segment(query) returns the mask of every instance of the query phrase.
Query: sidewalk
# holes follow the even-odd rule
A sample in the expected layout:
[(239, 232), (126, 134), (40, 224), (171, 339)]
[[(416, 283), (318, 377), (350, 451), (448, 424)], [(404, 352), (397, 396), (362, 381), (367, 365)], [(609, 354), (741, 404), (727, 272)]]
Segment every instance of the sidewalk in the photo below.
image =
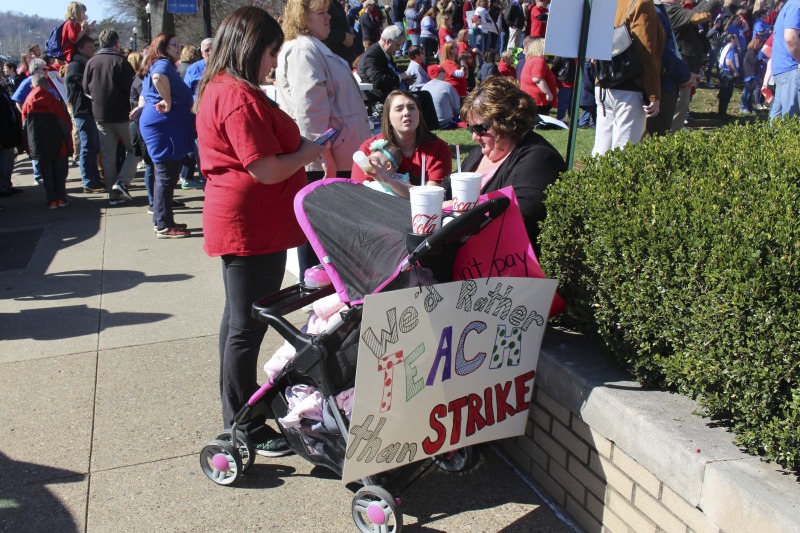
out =
[[(154, 234), (140, 174), (131, 191), (135, 201), (110, 209), (103, 194), (82, 194), (79, 168), (70, 166), (69, 207), (46, 210), (43, 190), (34, 184), (29, 160), (19, 157), (13, 181), (26, 192), (0, 200), (0, 306), (0, 424), (6, 428), (0, 441), (0, 531), (355, 531), (350, 508), (353, 492), (330, 473), (293, 456), (270, 460), (259, 457), (237, 487), (220, 487), (208, 480), (199, 468), (199, 449), (221, 429), (218, 389), (217, 332), (223, 298), (219, 260), (202, 253), (202, 191), (176, 191), (176, 197), (187, 203), (187, 209), (176, 211), (176, 221), (189, 224), (192, 238), (159, 241)], [(463, 474), (448, 474), (433, 468), (402, 494), (404, 518), (408, 531), (571, 531), (489, 446), (481, 447), (479, 466)], [(262, 358), (266, 361), (280, 344), (279, 336), (270, 332), (263, 345)], [(288, 273), (284, 283), (297, 281)]]

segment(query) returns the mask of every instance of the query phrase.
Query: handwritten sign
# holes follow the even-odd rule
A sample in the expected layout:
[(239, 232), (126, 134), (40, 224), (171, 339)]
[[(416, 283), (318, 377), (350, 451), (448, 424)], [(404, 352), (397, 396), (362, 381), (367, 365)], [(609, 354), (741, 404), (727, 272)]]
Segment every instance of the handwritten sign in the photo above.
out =
[[(546, 278), (527, 235), (523, 219), (512, 186), (480, 196), (479, 203), (501, 196), (509, 198), (511, 203), (504, 213), (476, 235), (471, 237), (457, 252), (453, 270), (453, 279), (458, 280), (501, 277), (519, 277)], [(554, 316), (562, 312), (567, 305), (556, 293), (548, 316)], [(480, 283), (489, 283), (490, 280), (484, 279)]]
[(345, 483), (466, 446), (524, 434), (541, 342), (549, 309), (557, 284), (556, 279), (494, 278), (490, 280), (468, 280), (366, 296), (358, 358), (355, 401), (350, 427), (343, 477)]

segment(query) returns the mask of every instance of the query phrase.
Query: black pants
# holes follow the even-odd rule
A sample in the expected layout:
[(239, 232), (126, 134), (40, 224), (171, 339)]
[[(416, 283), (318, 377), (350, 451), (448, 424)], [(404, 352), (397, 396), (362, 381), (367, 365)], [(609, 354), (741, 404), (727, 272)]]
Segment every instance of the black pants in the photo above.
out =
[(720, 88), (718, 94), (719, 103), (718, 112), (721, 115), (726, 115), (728, 106), (732, 96), (734, 88), (735, 78), (730, 75), (730, 71), (723, 71), (720, 76)]
[(660, 136), (669, 134), (670, 132), (678, 97), (678, 93), (668, 93), (662, 90), (659, 114), (654, 117), (648, 118), (646, 122), (647, 132), (653, 136)]
[[(258, 357), (261, 344), (268, 326), (251, 316), (251, 306), (254, 301), (279, 290), (283, 279), (286, 261), (286, 251), (271, 254), (251, 256), (223, 256), (223, 280), (225, 291), (225, 304), (219, 334), (220, 374), (220, 391), (224, 429), (230, 428), (236, 414), (259, 387)], [(266, 426), (264, 416), (246, 422), (242, 428), (252, 443), (257, 444), (269, 438), (274, 434), (274, 430)]]
[(174, 188), (178, 181), (181, 167), (181, 160), (154, 162), (155, 172), (155, 177), (153, 195), (153, 223), (160, 230), (166, 229), (175, 225), (172, 203), (174, 198)]

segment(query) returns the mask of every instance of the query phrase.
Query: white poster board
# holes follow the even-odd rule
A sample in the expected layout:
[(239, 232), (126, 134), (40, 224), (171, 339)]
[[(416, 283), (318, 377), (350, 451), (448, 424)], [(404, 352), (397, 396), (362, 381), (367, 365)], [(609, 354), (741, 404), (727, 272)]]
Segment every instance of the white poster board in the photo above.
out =
[(344, 483), (467, 446), (523, 434), (526, 426), (537, 362), (547, 317), (556, 288), (557, 280), (524, 278), (491, 278), (461, 281), (366, 296), (363, 311), (354, 403), (343, 475)]
[(56, 88), (65, 104), (68, 102), (66, 88), (62, 79), (58, 72), (54, 71), (48, 71), (48, 76), (53, 84)]
[[(560, 0), (550, 5), (548, 21), (545, 39), (545, 54), (570, 58), (576, 58), (579, 54), (580, 33), (582, 24), (584, 0)], [(611, 55), (614, 21), (617, 4), (617, 0), (593, 0), (592, 5), (587, 42), (586, 57), (590, 59), (610, 59)]]

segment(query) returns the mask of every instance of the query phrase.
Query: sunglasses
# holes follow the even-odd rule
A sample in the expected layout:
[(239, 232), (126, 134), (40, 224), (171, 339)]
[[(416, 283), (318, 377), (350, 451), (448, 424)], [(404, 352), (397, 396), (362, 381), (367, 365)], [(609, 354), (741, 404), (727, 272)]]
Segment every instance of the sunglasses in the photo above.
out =
[(492, 126), (488, 124), (483, 123), (481, 124), (477, 124), (467, 125), (467, 129), (472, 133), (482, 136), (486, 134), (491, 127)]

